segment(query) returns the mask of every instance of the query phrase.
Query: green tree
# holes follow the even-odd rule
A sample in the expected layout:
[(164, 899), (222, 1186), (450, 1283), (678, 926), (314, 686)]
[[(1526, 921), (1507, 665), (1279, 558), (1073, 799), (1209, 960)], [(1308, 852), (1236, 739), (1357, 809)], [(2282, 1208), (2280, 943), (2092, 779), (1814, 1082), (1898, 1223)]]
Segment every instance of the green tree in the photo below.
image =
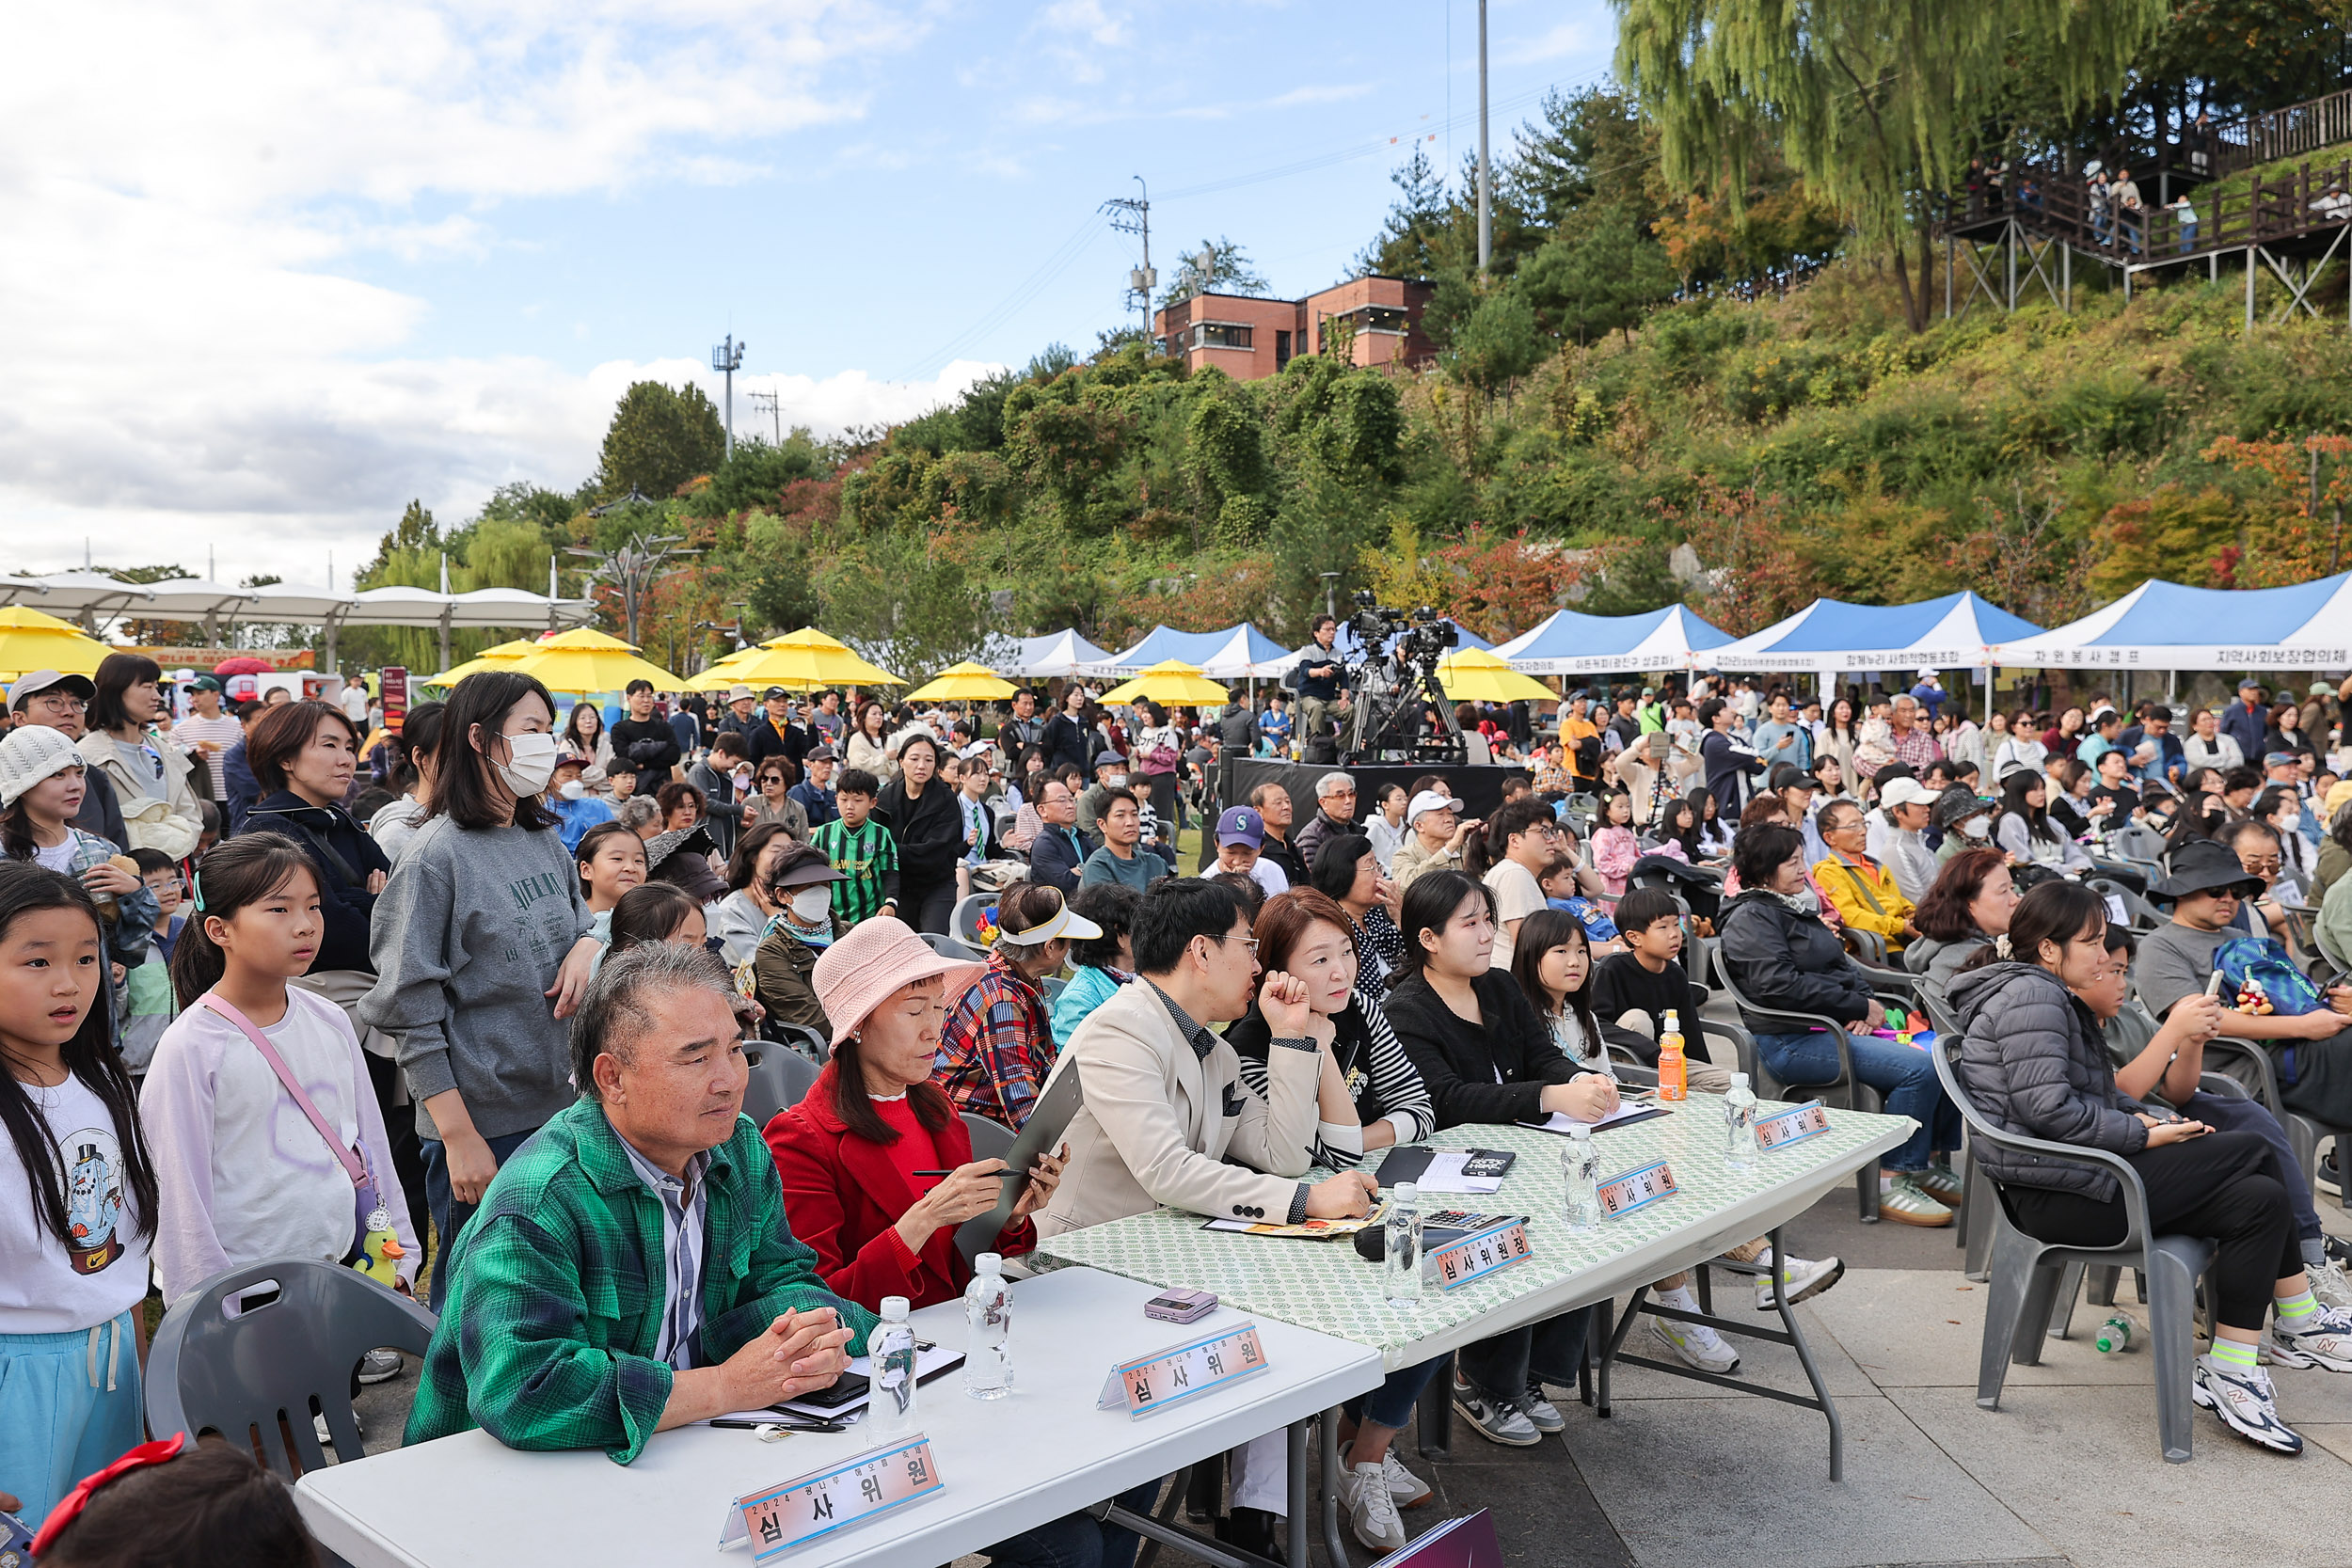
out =
[(987, 600), (960, 561), (919, 533), (905, 531), (867, 536), (832, 561), (818, 580), (824, 625), (865, 656), (902, 673), (933, 672), (980, 652), (992, 623)]
[(669, 498), (694, 476), (714, 471), (723, 460), (726, 440), (719, 413), (707, 395), (691, 383), (677, 390), (657, 381), (632, 383), (617, 405), (603, 442), (598, 480), (607, 497), (622, 496), (633, 489), (654, 500)]
[(1629, 343), (1631, 327), (1650, 309), (1672, 296), (1677, 283), (1663, 247), (1649, 237), (1636, 209), (1627, 202), (1578, 210), (1559, 234), (1521, 268), (1514, 288), (1550, 332), (1582, 345), (1613, 329), (1625, 333)]
[(1175, 277), (1162, 297), (1161, 306), (1170, 306), (1207, 292), (1263, 297), (1271, 289), (1266, 279), (1257, 272), (1241, 245), (1221, 236), (1215, 240), (1203, 240), (1199, 250), (1181, 255)]
[(1452, 347), (1441, 359), (1454, 376), (1490, 398), (1502, 394), (1509, 384), (1525, 375), (1547, 356), (1549, 348), (1526, 294), (1517, 286), (1506, 286), (1486, 296), (1456, 334)]
[[(1269, 481), (1262, 421), (1235, 398), (1210, 397), (1202, 399), (1192, 414), (1184, 436), (1184, 468), (1197, 492), (1201, 515), (1217, 520), (1237, 501), (1261, 501)], [(1236, 511), (1237, 525), (1254, 515), (1255, 509), (1244, 507)]]
[[(1661, 127), (1664, 174), (1678, 190), (1721, 181), (1736, 202), (1744, 197), (1747, 163), (1758, 145), (1771, 145), (1845, 216), (1866, 246), (1890, 251), (1908, 325), (1916, 333), (1928, 325), (1931, 230), (1941, 194), (1956, 186), (1963, 164), (1979, 143), (1984, 110), (2004, 89), (2020, 58), (2042, 62), (2061, 106), (2083, 106), (2115, 91), (2166, 17), (2166, 0), (2024, 0), (1997, 7), (1968, 0), (1829, 0), (1798, 9), (1772, 0), (1614, 0), (1621, 14), (1616, 69)], [(1915, 236), (1919, 251), (1915, 283), (1901, 246)]]
[(780, 495), (794, 482), (815, 478), (830, 468), (807, 427), (794, 427), (780, 446), (757, 437), (737, 442), (732, 457), (723, 457), (708, 484), (696, 488), (687, 499), (683, 513), (691, 517), (719, 517), (761, 506), (772, 506)]

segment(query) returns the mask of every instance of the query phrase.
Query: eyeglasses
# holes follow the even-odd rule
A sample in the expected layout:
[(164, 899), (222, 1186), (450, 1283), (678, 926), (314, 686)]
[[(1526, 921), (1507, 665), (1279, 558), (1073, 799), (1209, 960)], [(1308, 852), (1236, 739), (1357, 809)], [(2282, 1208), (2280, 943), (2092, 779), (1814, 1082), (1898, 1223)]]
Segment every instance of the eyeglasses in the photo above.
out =
[(2241, 863), (2248, 870), (2253, 872), (2275, 872), (2282, 869), (2283, 860), (2282, 856), (2270, 856), (2268, 857), (2241, 857)]
[(1236, 942), (1254, 957), (1260, 945), (1258, 939), (1234, 937), (1229, 933), (1219, 935), (1213, 939), (1220, 944)]

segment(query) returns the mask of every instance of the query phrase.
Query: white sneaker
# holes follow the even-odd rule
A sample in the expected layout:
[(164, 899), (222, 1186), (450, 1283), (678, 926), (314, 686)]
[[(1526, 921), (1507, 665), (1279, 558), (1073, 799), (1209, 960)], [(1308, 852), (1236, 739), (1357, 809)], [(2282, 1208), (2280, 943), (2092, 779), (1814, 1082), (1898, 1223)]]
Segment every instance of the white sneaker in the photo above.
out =
[[(1789, 1288), (1789, 1302), (1793, 1306), (1823, 1292), (1839, 1281), (1844, 1271), (1842, 1259), (1834, 1256), (1819, 1260), (1811, 1260), (1792, 1256), (1786, 1259), (1786, 1273)], [(1776, 1310), (1773, 1277), (1768, 1274), (1755, 1279), (1756, 1309), (1760, 1312)], [(1772, 1260), (1769, 1247), (1757, 1262), (1769, 1268)]]
[(1383, 1556), (1403, 1549), (1408, 1542), (1382, 1464), (1368, 1463), (1350, 1466), (1341, 1482), (1342, 1502), (1347, 1510), (1353, 1533), (1364, 1546)]
[[(1412, 1509), (1425, 1504), (1434, 1494), (1431, 1486), (1403, 1465), (1392, 1447), (1383, 1457), (1382, 1465), (1391, 1496), (1401, 1509)], [(1351, 1464), (1352, 1443), (1342, 1446), (1341, 1454), (1343, 1463)]]
[(2263, 1347), (2270, 1363), (2295, 1369), (2317, 1367), (2338, 1372), (2352, 1371), (2352, 1315), (2330, 1307), (2307, 1319), (2300, 1329), (2289, 1329), (2275, 1317), (2265, 1331)]
[(2279, 1418), (2270, 1378), (2259, 1368), (2249, 1370), (2223, 1366), (2208, 1354), (2198, 1357), (2193, 1373), (2192, 1394), (2195, 1404), (2215, 1411), (2230, 1428), (2258, 1444), (2286, 1454), (2300, 1454), (2304, 1441)]
[(378, 1384), (398, 1377), (405, 1368), (400, 1353), (394, 1351), (379, 1349), (367, 1352), (356, 1372), (357, 1380), (363, 1385)]
[(2305, 1273), (2311, 1290), (2324, 1310), (2332, 1309), (2352, 1311), (2352, 1275), (2347, 1275), (2344, 1265), (2332, 1257), (2320, 1266), (2306, 1265)]
[(1519, 1447), (1535, 1446), (1543, 1435), (1516, 1402), (1490, 1402), (1487, 1397), (1457, 1381), (1453, 1394), (1455, 1411), (1483, 1436), (1499, 1445)]
[(1652, 1316), (1647, 1319), (1650, 1335), (1667, 1351), (1693, 1368), (1718, 1374), (1726, 1374), (1738, 1370), (1740, 1358), (1711, 1327)]

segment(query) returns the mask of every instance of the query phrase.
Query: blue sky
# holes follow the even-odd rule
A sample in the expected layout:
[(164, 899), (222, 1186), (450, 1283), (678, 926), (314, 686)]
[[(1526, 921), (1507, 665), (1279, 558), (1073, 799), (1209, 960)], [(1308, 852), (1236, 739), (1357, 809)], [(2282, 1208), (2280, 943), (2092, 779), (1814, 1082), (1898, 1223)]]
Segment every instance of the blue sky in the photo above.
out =
[[(1169, 277), (1177, 249), (1220, 234), (1243, 244), (1279, 293), (1300, 293), (1339, 278), (1376, 228), (1415, 135), (1442, 166), (1474, 149), (1476, 0), (1311, 4), (1060, 0), (1041, 6), (831, 0), (687, 0), (662, 7), (549, 0), (460, 8), (410, 0), (255, 7), (218, 0), (135, 0), (113, 9), (16, 14), (0, 39), (0, 205), (12, 243), (0, 256), (0, 319), (16, 373), (0, 386), (0, 502), (15, 570), (79, 565), (85, 537), (102, 561), (217, 558), (222, 577), (267, 568), (300, 581), (345, 577), (412, 495), (455, 522), (509, 478), (569, 486), (587, 474), (614, 396), (642, 374), (714, 383), (707, 352), (730, 329), (750, 346), (737, 382), (738, 430), (751, 428), (750, 387), (776, 387), (787, 420), (831, 430), (912, 416), (985, 370), (1118, 325), (1134, 244), (1094, 214), (1103, 199), (1152, 185), (1154, 262)], [(1606, 5), (1494, 0), (1488, 26), (1498, 145), (1548, 87), (1597, 80), (1613, 42)], [(57, 60), (114, 60), (104, 93)]]

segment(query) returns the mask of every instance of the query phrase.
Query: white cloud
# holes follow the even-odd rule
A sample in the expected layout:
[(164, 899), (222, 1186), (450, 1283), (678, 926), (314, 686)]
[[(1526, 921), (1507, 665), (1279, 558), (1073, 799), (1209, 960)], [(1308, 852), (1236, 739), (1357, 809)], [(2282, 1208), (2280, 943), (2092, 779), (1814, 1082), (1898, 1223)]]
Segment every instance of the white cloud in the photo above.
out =
[[(582, 375), (529, 356), (417, 358), (412, 346), (430, 303), (366, 276), (378, 261), (476, 257), (501, 244), (497, 209), (509, 200), (630, 188), (650, 180), (728, 183), (759, 172), (773, 138), (862, 114), (855, 61), (908, 48), (928, 24), (878, 0), (670, 0), (659, 11), (615, 0), (237, 4), (230, 0), (132, 0), (109, 7), (18, 8), (0, 64), (0, 327), (10, 372), (0, 384), (0, 510), (10, 546), (0, 568), (78, 565), (85, 534), (102, 560), (199, 562), (212, 541), (223, 574), (266, 569), (317, 580), (329, 546), (346, 574), (412, 495), (454, 520), (507, 479), (569, 483), (589, 471), (613, 396), (642, 367), (608, 364)], [(895, 388), (855, 377), (809, 384), (807, 422), (851, 422), (938, 398), (940, 383)], [(672, 379), (699, 368), (683, 361), (651, 368)]]

